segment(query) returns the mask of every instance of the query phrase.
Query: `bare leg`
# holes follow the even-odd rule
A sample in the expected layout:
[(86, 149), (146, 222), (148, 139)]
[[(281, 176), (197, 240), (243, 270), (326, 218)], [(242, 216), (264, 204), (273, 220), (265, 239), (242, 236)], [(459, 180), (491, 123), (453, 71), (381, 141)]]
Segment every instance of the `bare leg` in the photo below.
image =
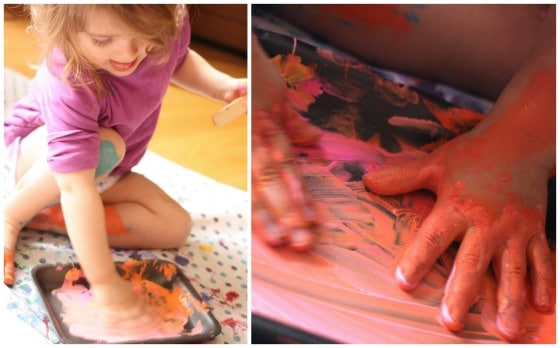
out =
[[(4, 262), (5, 284), (13, 284), (13, 256), (19, 232), (38, 212), (45, 208), (58, 203), (60, 193), (53, 174), (48, 166), (46, 159), (47, 154), (45, 145), (46, 133), (45, 126), (34, 131), (22, 140), (16, 171), (16, 186), (5, 202), (4, 207)], [(115, 131), (107, 129), (100, 129), (101, 140), (111, 142), (118, 158), (114, 163), (115, 167), (124, 154), (124, 143)], [(103, 180), (107, 176), (108, 170), (104, 173), (100, 173), (98, 180)]]
[[(110, 246), (121, 248), (172, 248), (182, 246), (190, 233), (191, 221), (189, 214), (176, 202), (155, 184), (143, 176), (135, 173), (127, 173), (113, 187), (101, 194), (105, 209), (106, 225)], [(67, 234), (61, 209), (59, 203), (57, 205), (44, 209), (34, 217), (27, 226), (35, 229), (46, 230), (61, 234)]]
[(46, 160), (37, 160), (46, 157), (44, 142), (45, 136), (44, 129), (38, 129), (26, 137), (23, 141), (16, 172), (17, 185), (6, 200), (4, 206), (4, 282), (10, 286), (14, 281), (14, 272), (13, 265), (15, 248), (19, 232), (24, 225), (41, 209), (58, 201), (59, 193), (53, 174), (49, 169)]
[(532, 50), (543, 19), (543, 13), (547, 8), (541, 5), (388, 5), (277, 5), (268, 8), (276, 14), (338, 47), (370, 63), (444, 83), (493, 99), (497, 97)]

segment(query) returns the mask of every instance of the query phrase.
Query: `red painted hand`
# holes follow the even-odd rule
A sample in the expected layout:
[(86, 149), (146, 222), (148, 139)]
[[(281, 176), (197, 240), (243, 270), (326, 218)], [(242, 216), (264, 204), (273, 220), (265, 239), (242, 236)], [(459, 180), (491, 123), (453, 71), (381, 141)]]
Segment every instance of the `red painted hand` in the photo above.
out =
[(313, 244), (318, 227), (318, 218), (314, 204), (307, 191), (303, 180), (295, 162), (292, 144), (305, 145), (312, 145), (318, 141), (321, 133), (319, 129), (307, 122), (289, 106), (286, 87), (278, 72), (260, 48), (258, 41), (253, 39), (252, 126), (252, 230), (259, 234), (270, 245), (281, 245), (286, 244), (298, 250), (306, 250)]
[(437, 194), (436, 204), (411, 241), (398, 264), (396, 278), (404, 290), (415, 288), (440, 255), (455, 241), (461, 242), (452, 271), (447, 282), (441, 308), (442, 321), (449, 330), (456, 331), (461, 330), (469, 308), (478, 299), (482, 277), (492, 264), (497, 283), (497, 326), (504, 338), (514, 341), (523, 333), (522, 314), (526, 299), (526, 272), (530, 275), (533, 301), (537, 309), (546, 312), (553, 309), (554, 277), (550, 251), (544, 231), (546, 204), (548, 171), (529, 157), (521, 156), (504, 144), (499, 145), (489, 137), (465, 134), (443, 145), (430, 154), (402, 165), (377, 170), (364, 176), (365, 185), (374, 192), (385, 195), (398, 194), (427, 188)]

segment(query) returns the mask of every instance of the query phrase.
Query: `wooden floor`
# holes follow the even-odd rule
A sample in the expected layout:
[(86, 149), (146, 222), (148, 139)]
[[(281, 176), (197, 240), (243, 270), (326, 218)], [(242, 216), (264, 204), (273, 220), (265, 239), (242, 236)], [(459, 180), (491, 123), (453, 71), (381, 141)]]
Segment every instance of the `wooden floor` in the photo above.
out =
[[(212, 114), (221, 109), (224, 104), (195, 95), (171, 84), (164, 100), (159, 124), (149, 148), (159, 155), (208, 177), (243, 190), (247, 190), (247, 166), (248, 162), (247, 129), (247, 117), (240, 117), (220, 129), (214, 126), (211, 118)], [(4, 19), (4, 65), (31, 78), (35, 73), (29, 64), (36, 63), (38, 52), (30, 35), (26, 33), (27, 19), (11, 16)], [(246, 58), (214, 46), (193, 40), (191, 48), (198, 52), (217, 68), (235, 77), (246, 77), (247, 71)]]

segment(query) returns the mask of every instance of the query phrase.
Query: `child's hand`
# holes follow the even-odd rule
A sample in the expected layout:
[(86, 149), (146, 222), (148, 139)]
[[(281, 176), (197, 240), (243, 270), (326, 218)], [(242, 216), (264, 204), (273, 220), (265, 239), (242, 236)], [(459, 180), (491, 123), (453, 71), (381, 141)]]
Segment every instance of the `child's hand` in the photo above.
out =
[(298, 250), (305, 250), (313, 245), (319, 222), (314, 203), (308, 193), (296, 164), (291, 144), (312, 145), (318, 141), (321, 133), (318, 128), (308, 123), (291, 108), (285, 92), (286, 88), (278, 72), (260, 48), (258, 41), (253, 39), (252, 121), (252, 230), (260, 234), (269, 245), (286, 244)]
[(4, 249), (4, 284), (11, 286), (13, 285), (15, 280), (14, 277), (14, 250), (6, 247)]
[(481, 279), (491, 263), (497, 280), (497, 327), (506, 339), (515, 340), (523, 333), (522, 316), (525, 301), (525, 276), (528, 271), (532, 288), (532, 299), (537, 309), (546, 312), (553, 310), (554, 293), (551, 254), (544, 231), (544, 225), (547, 197), (547, 182), (549, 173), (532, 158), (521, 155), (507, 144), (492, 136), (474, 133), (461, 136), (442, 146), (429, 155), (399, 166), (382, 169), (366, 174), (364, 178), (366, 186), (376, 193), (390, 195), (426, 188), (437, 194), (437, 201), (431, 213), (422, 224), (400, 260), (395, 276), (403, 289), (412, 289), (418, 284), (440, 255), (456, 240), (461, 242), (452, 271), (445, 288), (441, 311), (443, 323), (452, 331), (461, 330), (470, 306), (477, 300), (480, 290)]
[[(91, 285), (93, 300), (93, 304), (99, 319), (99, 325), (102, 327), (92, 327), (90, 333), (82, 332), (81, 334), (87, 337), (91, 337), (104, 331), (104, 337), (98, 337), (98, 339), (106, 340), (110, 336), (111, 340), (126, 341), (144, 340), (150, 338), (154, 338), (154, 334), (161, 336), (161, 330), (163, 326), (162, 321), (149, 307), (143, 300), (142, 296), (134, 290), (129, 282), (121, 278), (117, 275), (110, 283), (99, 285)], [(81, 327), (87, 330), (87, 327)]]
[(14, 224), (8, 223), (9, 218), (5, 212), (4, 220), (4, 259), (3, 263), (4, 267), (4, 284), (11, 286), (14, 284), (15, 280), (14, 264), (15, 252), (19, 231), (17, 227), (16, 228)]
[(247, 78), (232, 78), (229, 83), (226, 87), (221, 98), (224, 102), (229, 103), (238, 98), (242, 96), (247, 95)]

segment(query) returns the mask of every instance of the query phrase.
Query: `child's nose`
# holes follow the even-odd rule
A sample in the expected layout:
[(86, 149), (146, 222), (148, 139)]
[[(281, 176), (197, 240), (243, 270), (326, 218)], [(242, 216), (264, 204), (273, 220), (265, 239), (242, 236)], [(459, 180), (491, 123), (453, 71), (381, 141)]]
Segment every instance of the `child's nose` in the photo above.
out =
[(136, 39), (132, 39), (125, 42), (124, 42), (120, 49), (120, 55), (124, 58), (130, 57), (134, 57), (138, 54), (139, 48), (139, 47), (138, 43)]

